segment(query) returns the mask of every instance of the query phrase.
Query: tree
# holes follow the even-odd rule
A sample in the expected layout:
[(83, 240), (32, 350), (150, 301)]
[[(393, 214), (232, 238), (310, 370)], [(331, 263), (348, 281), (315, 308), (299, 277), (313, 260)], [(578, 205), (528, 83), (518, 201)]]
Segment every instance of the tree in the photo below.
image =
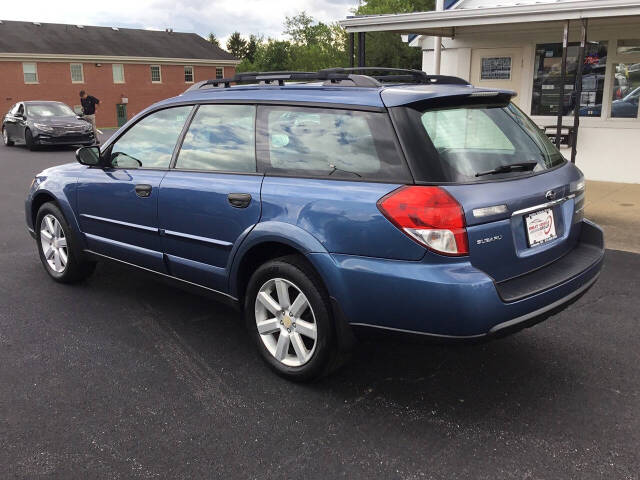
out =
[(246, 45), (245, 54), (245, 59), (252, 63), (254, 62), (259, 43), (262, 43), (262, 39), (253, 34), (251, 34), (248, 41)]
[(246, 50), (247, 42), (241, 36), (240, 32), (236, 31), (231, 34), (228, 40), (226, 45), (228, 50), (232, 55), (238, 59), (243, 59), (246, 55)]
[[(366, 36), (365, 45), (367, 66), (380, 66), (402, 68), (421, 68), (422, 61), (420, 49), (409, 46), (402, 41), (399, 34), (386, 32), (368, 32)], [(362, 4), (355, 10), (355, 14), (362, 15), (399, 13), (407, 13), (419, 11), (428, 11), (434, 9), (434, 0), (364, 0)]]
[(210, 34), (209, 32), (208, 38), (207, 38), (210, 43), (217, 47), (220, 47), (219, 41), (213, 32), (211, 32)]

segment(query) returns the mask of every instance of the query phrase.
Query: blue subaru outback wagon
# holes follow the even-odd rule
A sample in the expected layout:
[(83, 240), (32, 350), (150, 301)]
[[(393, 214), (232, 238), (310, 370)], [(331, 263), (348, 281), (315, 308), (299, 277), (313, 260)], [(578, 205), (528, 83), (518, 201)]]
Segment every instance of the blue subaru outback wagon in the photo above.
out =
[(401, 70), (330, 69), (314, 73), (290, 72), (255, 73), (197, 83), (183, 94), (151, 106), (128, 122), (101, 147), (83, 147), (76, 153), (78, 163), (47, 169), (35, 177), (26, 199), (26, 221), (46, 271), (56, 282), (76, 282), (91, 274), (98, 259), (114, 260), (208, 291), (239, 306), (262, 357), (276, 372), (290, 379), (307, 380), (329, 372), (352, 344), (355, 329), (383, 329), (449, 339), (475, 339), (503, 335), (537, 323), (570, 304), (595, 283), (604, 261), (603, 231), (583, 217), (585, 181), (579, 169), (567, 162), (537, 126), (510, 101), (514, 92), (476, 88), (461, 79)]

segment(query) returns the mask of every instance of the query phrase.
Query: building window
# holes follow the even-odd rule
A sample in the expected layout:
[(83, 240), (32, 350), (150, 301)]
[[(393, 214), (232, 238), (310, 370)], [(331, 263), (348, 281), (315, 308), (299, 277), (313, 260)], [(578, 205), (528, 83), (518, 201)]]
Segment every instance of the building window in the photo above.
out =
[(561, 65), (562, 61), (562, 43), (541, 44), (536, 46), (531, 114), (555, 116), (559, 114), (559, 106), (561, 95), (563, 99), (562, 115), (572, 115), (575, 108), (579, 108), (581, 116), (601, 117), (607, 53), (608, 47), (606, 41), (589, 41), (585, 47), (585, 53), (582, 77), (582, 92), (578, 106), (573, 94), (576, 83), (577, 63), (579, 52), (579, 44), (570, 42), (567, 53), (567, 71), (564, 85), (562, 85)]
[(216, 67), (216, 79), (220, 79), (224, 78), (224, 71), (223, 67)]
[(112, 66), (113, 78), (113, 83), (117, 84), (120, 83), (125, 83), (124, 72), (124, 68), (123, 64), (113, 64)]
[(37, 67), (37, 63), (23, 63), (23, 67), (24, 83), (28, 84), (31, 83), (38, 83)]
[(640, 63), (628, 64), (621, 63), (613, 65), (613, 71), (614, 77), (610, 115), (611, 118), (621, 118), (634, 119), (638, 118), (638, 114), (640, 97)]
[(161, 69), (160, 65), (151, 65), (150, 67), (151, 75), (151, 79), (152, 83), (161, 83), (162, 80), (161, 75)]
[(617, 41), (617, 53), (621, 55), (640, 54), (640, 39), (622, 39)]
[(481, 67), (481, 73), (480, 80), (511, 80), (511, 67), (512, 61), (511, 57), (489, 57), (487, 58), (482, 58)]
[(84, 83), (83, 64), (76, 63), (72, 63), (71, 65), (70, 63), (71, 79), (72, 83)]
[(185, 83), (193, 83), (194, 81), (194, 70), (193, 66), (185, 66), (184, 69)]

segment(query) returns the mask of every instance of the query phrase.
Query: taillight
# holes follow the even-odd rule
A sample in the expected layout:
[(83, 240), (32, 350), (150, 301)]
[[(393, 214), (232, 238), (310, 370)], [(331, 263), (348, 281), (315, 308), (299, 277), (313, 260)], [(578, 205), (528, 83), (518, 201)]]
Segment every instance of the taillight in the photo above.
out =
[(460, 205), (451, 195), (441, 188), (433, 186), (403, 186), (380, 199), (377, 203), (379, 209), (387, 219), (418, 243), (438, 253), (453, 256), (468, 255), (468, 242), (463, 209)]

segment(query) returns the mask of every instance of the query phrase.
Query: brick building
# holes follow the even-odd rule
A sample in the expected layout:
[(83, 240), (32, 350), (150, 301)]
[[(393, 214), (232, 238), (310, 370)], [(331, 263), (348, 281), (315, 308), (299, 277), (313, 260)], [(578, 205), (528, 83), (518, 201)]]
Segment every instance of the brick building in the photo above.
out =
[(53, 100), (65, 102), (75, 109), (79, 108), (79, 90), (85, 90), (101, 100), (96, 120), (99, 127), (113, 127), (121, 124), (146, 107), (157, 101), (183, 92), (191, 83), (206, 79), (233, 75), (238, 61), (233, 56), (194, 33), (56, 24), (33, 22), (0, 21), (0, 116), (18, 101), (35, 100)]

